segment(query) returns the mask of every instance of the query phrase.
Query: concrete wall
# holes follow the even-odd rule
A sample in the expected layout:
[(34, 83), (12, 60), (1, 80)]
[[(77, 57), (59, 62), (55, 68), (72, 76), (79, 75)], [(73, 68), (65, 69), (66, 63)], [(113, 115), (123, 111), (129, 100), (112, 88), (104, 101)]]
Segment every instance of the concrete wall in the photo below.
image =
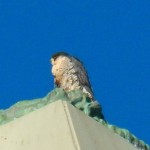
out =
[(8, 123), (4, 125), (0, 126), (0, 150), (138, 150), (125, 140), (91, 118), (87, 116), (66, 102), (60, 100), (28, 114), (22, 117)]

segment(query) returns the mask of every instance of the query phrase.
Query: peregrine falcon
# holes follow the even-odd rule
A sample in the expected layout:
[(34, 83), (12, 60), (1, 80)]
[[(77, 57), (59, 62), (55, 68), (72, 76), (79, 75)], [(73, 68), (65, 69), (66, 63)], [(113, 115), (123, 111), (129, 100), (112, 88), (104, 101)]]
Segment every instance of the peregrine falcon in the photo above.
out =
[(94, 101), (93, 91), (92, 91), (90, 82), (89, 81), (88, 75), (81, 61), (78, 59), (74, 57), (69, 55), (69, 54), (63, 52), (59, 52), (59, 53), (54, 54), (51, 59), (52, 67), (52, 73), (54, 77), (54, 81), (56, 86), (61, 88), (65, 90), (65, 91), (69, 91), (79, 89), (83, 91), (83, 93), (86, 93), (89, 98), (93, 101)]

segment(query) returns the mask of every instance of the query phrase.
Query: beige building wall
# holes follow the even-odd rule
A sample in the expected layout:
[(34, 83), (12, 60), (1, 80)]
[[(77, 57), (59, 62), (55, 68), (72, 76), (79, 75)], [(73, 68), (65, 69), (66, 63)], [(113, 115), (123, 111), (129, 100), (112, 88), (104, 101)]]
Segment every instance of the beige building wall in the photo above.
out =
[(0, 150), (137, 150), (136, 148), (125, 140), (102, 125), (75, 108), (71, 105), (65, 101), (59, 101), (55, 102), (28, 114), (22, 117), (8, 123), (4, 125), (0, 126)]

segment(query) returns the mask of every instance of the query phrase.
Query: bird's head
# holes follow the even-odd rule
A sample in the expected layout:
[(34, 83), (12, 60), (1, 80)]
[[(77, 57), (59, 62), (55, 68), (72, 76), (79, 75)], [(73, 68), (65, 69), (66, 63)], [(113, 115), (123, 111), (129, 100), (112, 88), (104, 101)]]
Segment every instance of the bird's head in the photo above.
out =
[(65, 60), (63, 59), (67, 59), (65, 58), (71, 56), (67, 53), (63, 52), (59, 52), (57, 53), (56, 53), (53, 55), (52, 56), (50, 60), (50, 61), (52, 65), (52, 73), (54, 76), (58, 73), (56, 72), (60, 72), (61, 68), (59, 67), (61, 66), (63, 61)]
[(65, 56), (68, 57), (70, 55), (68, 53), (62, 52), (58, 52), (54, 54), (53, 54), (50, 60), (53, 66), (54, 64), (54, 63), (57, 59)]

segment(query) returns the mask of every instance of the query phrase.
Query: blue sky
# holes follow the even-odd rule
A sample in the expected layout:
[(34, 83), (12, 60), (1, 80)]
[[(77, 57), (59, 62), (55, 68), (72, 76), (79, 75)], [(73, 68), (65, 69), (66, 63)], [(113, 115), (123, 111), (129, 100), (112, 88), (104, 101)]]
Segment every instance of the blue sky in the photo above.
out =
[(95, 0), (91, 1), (87, 0), (71, 0), (73, 1), (65, 0), (20, 0), (0, 0), (0, 110), (8, 107), (20, 100), (38, 98), (44, 96), (53, 89), (53, 78), (50, 72), (51, 66), (49, 62), (50, 56), (54, 53), (63, 50), (81, 59), (88, 71), (91, 83), (97, 100), (102, 104), (105, 117), (109, 122), (123, 128), (127, 128), (134, 134), (141, 139), (150, 144), (150, 140), (149, 136), (150, 130), (150, 69), (150, 0)]

